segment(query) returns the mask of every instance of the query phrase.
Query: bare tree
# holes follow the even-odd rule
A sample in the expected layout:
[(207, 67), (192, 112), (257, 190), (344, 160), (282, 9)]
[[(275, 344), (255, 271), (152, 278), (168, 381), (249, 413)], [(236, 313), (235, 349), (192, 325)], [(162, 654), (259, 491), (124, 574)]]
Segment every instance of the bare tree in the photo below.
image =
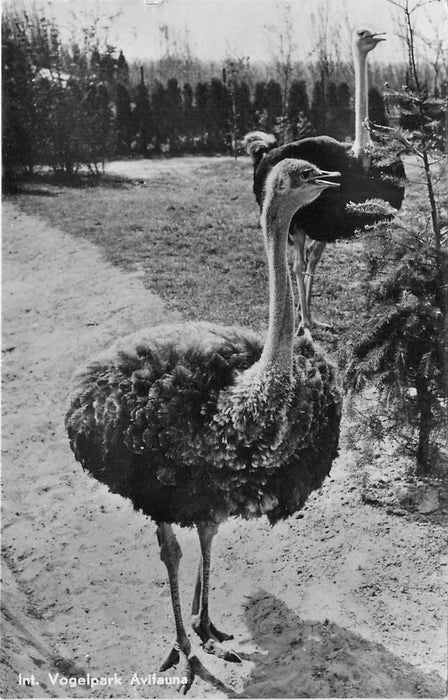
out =
[(341, 22), (335, 23), (335, 15), (330, 15), (327, 3), (320, 2), (316, 4), (316, 9), (311, 15), (311, 24), (314, 36), (314, 47), (309, 57), (313, 60), (312, 78), (319, 91), (319, 108), (321, 115), (321, 127), (325, 132), (328, 128), (327, 115), (329, 114), (328, 95), (330, 82), (335, 80), (337, 70), (342, 77), (344, 72), (339, 69), (344, 63), (343, 48), (345, 44), (342, 38), (343, 34)]
[[(268, 25), (266, 28), (275, 35), (276, 42), (272, 49), (273, 60), (278, 81), (281, 87), (282, 95), (281, 136), (282, 140), (285, 140), (287, 125), (287, 102), (291, 82), (297, 63), (294, 57), (298, 48), (298, 45), (295, 40), (294, 25), (297, 20), (296, 16), (293, 20), (292, 10), (292, 6), (290, 2), (281, 2), (278, 0), (276, 6), (280, 18), (278, 26)], [(294, 9), (297, 10), (297, 4)]]
[(186, 28), (183, 33), (176, 32), (167, 24), (159, 25), (161, 48), (161, 58), (159, 62), (159, 75), (164, 75), (168, 78), (177, 77), (181, 83), (191, 82), (199, 76), (194, 75), (196, 59), (194, 58), (189, 31)]
[(223, 76), (223, 82), (229, 93), (231, 114), (229, 120), (229, 128), (232, 152), (236, 161), (238, 153), (238, 145), (239, 137), (243, 134), (239, 134), (238, 121), (239, 114), (238, 111), (238, 95), (242, 82), (247, 81), (250, 69), (249, 64), (249, 57), (232, 59), (228, 58), (224, 63), (222, 74)]

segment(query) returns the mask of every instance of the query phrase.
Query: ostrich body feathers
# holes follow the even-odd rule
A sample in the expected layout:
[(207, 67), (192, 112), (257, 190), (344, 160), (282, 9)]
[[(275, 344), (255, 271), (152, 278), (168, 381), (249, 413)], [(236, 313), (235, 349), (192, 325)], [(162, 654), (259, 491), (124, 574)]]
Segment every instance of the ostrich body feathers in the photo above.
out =
[(157, 326), (124, 338), (75, 375), (75, 385), (66, 419), (71, 448), (81, 465), (112, 491), (130, 499), (135, 508), (156, 520), (187, 525), (206, 520), (220, 521), (232, 515), (248, 518), (266, 514), (271, 522), (288, 516), (302, 507), (311, 491), (320, 487), (337, 453), (341, 405), (335, 370), (313, 343), (301, 339), (296, 341), (292, 376), (273, 366), (265, 376), (256, 371), (263, 347), (263, 337), (244, 329), (202, 323)]
[(316, 201), (302, 208), (295, 215), (291, 224), (304, 230), (311, 239), (324, 242), (329, 242), (353, 237), (357, 230), (382, 220), (392, 218), (391, 213), (379, 207), (365, 207), (365, 211), (355, 210), (349, 205), (381, 200), (387, 202), (395, 209), (400, 209), (404, 196), (404, 186), (405, 172), (401, 160), (387, 158), (381, 151), (373, 149), (369, 156), (370, 164), (366, 165), (351, 153), (351, 145), (339, 142), (328, 136), (306, 138), (271, 150), (264, 144), (256, 145), (256, 141), (251, 141), (248, 151), (254, 161), (254, 183), (253, 187), (257, 202), (261, 206), (264, 200), (266, 179), (268, 174), (275, 165), (286, 158), (303, 159), (324, 170), (338, 170), (341, 174), (340, 187), (324, 191)]

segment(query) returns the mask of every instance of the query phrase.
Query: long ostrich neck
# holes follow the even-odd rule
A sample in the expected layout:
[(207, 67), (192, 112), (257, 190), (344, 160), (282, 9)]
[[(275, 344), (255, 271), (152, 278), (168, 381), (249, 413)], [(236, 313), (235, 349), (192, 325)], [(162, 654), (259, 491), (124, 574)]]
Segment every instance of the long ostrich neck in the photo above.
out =
[(353, 146), (353, 152), (357, 157), (362, 150), (371, 144), (370, 135), (368, 131), (363, 125), (363, 121), (368, 118), (368, 75), (367, 54), (356, 50), (355, 47), (354, 52), (355, 82), (355, 140)]
[(264, 232), (268, 260), (269, 282), (269, 322), (266, 340), (260, 362), (260, 372), (264, 372), (268, 369), (277, 368), (284, 374), (291, 372), (293, 359), (292, 346), (294, 330), (294, 307), (291, 280), (287, 260), (287, 236), (293, 212), (288, 212), (289, 206), (282, 207), (278, 200), (273, 200), (266, 208), (262, 217), (262, 224)]
[[(293, 377), (293, 354), (294, 314), (293, 295), (287, 259), (287, 239), (290, 223), (295, 210), (285, 198), (272, 193), (265, 200), (261, 220), (265, 241), (268, 262), (269, 280), (269, 325), (265, 343), (260, 359), (238, 376), (231, 390), (222, 394), (222, 401), (218, 415), (221, 420), (229, 419), (233, 427), (249, 443), (266, 434), (266, 426), (271, 426), (270, 438), (275, 443), (287, 424), (285, 420)], [(278, 427), (272, 432), (274, 424)]]

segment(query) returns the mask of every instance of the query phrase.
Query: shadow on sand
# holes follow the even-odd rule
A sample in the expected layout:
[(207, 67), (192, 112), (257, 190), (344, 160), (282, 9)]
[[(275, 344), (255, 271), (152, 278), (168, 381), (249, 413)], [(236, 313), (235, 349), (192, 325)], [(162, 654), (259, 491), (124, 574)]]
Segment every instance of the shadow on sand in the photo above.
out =
[(250, 654), (241, 654), (242, 659), (254, 663), (255, 667), (245, 684), (243, 693), (233, 697), (261, 698), (268, 697), (298, 698), (311, 697), (441, 697), (445, 695), (444, 681), (436, 674), (427, 675), (403, 660), (380, 644), (370, 641), (330, 621), (319, 622), (301, 619), (281, 601), (268, 593), (261, 591), (247, 602), (245, 610), (246, 623), (260, 651)]

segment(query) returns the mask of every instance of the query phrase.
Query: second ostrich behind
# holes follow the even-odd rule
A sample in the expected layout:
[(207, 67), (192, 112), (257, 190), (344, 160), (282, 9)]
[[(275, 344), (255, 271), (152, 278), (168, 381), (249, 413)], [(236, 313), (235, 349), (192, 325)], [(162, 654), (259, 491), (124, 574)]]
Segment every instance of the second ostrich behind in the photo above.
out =
[[(400, 209), (404, 196), (404, 166), (399, 158), (385, 160), (384, 154), (376, 151), (372, 146), (369, 133), (364, 124), (368, 117), (367, 56), (384, 38), (365, 29), (357, 29), (353, 34), (352, 46), (355, 70), (355, 139), (353, 144), (342, 143), (329, 136), (309, 137), (274, 148), (275, 136), (261, 132), (249, 132), (242, 141), (253, 162), (254, 168), (253, 190), (258, 204), (262, 206), (266, 191), (265, 186), (270, 170), (282, 160), (291, 158), (304, 159), (323, 169), (341, 171), (341, 189), (325, 191), (318, 201), (300, 209), (293, 218), (290, 233), (290, 239), (294, 246), (294, 265), (299, 295), (300, 328), (310, 336), (312, 325), (329, 328), (328, 325), (311, 320), (311, 297), (315, 270), (327, 242), (350, 238), (366, 226), (392, 217), (392, 210), (384, 202), (396, 209)], [(307, 253), (305, 249), (307, 236), (312, 240)], [(372, 201), (369, 206), (355, 206)]]
[(268, 262), (270, 299), (268, 332), (265, 340), (248, 329), (200, 323), (155, 326), (124, 338), (75, 376), (75, 386), (66, 420), (71, 446), (78, 461), (99, 481), (133, 502), (134, 508), (156, 520), (161, 558), (168, 570), (176, 632), (175, 643), (161, 670), (177, 664), (187, 690), (193, 678), (189, 658), (191, 647), (181, 615), (178, 574), (181, 551), (171, 524), (197, 528), (202, 554), (202, 567), (195, 605), (200, 611), (193, 626), (207, 651), (230, 661), (240, 661), (239, 657), (220, 643), (233, 637), (219, 631), (210, 621), (208, 605), (211, 545), (220, 523), (232, 515), (248, 519), (266, 515), (272, 524), (300, 510), (311, 492), (321, 486), (337, 453), (341, 408), (341, 398), (334, 369), (317, 347), (305, 339), (294, 340), (294, 310), (292, 288), (287, 259), (287, 242), (290, 223), (297, 209), (317, 199), (325, 189), (338, 186), (324, 178), (340, 174), (325, 173), (302, 160), (282, 160), (268, 175), (262, 218)]

